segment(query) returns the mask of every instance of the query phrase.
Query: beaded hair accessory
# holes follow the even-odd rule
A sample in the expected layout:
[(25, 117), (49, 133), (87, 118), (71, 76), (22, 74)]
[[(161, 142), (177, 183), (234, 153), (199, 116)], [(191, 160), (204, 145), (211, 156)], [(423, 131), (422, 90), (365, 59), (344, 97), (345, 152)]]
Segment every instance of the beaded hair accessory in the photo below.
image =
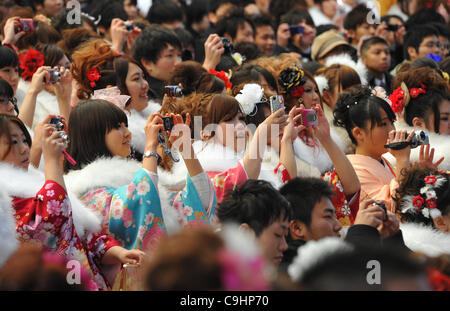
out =
[(416, 196), (409, 195), (404, 197), (401, 210), (401, 214), (416, 214), (421, 213), (424, 217), (433, 219), (438, 217), (442, 215), (441, 211), (437, 207), (437, 200), (436, 189), (440, 188), (445, 184), (447, 180), (445, 177), (438, 175), (430, 175), (424, 178), (425, 186), (420, 189), (420, 194)]
[(305, 72), (295, 64), (294, 64), (289, 67), (283, 70), (278, 77), (278, 81), (281, 89), (281, 93), (288, 93), (297, 99), (299, 103), (303, 102), (302, 96), (305, 90), (303, 86), (306, 82)]

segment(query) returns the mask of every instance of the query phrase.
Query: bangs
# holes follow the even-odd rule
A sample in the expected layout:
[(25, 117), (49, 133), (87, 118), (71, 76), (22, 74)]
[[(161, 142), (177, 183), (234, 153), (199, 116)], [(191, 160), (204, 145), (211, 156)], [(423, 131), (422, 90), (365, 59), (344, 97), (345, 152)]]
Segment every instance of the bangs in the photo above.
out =
[(369, 112), (371, 123), (371, 128), (375, 128), (375, 125), (380, 125), (382, 121), (381, 113), (380, 112), (380, 108), (382, 108), (386, 113), (388, 118), (391, 122), (395, 122), (396, 118), (395, 114), (389, 104), (384, 100), (376, 96), (372, 96), (373, 100), (370, 100), (368, 110), (369, 108)]
[(17, 54), (11, 48), (3, 46), (0, 46), (0, 68), (8, 67), (9, 66), (14, 67), (18, 67), (19, 65), (19, 60)]
[(126, 114), (119, 108), (113, 104), (109, 103), (110, 102), (105, 101), (105, 109), (102, 109), (102, 118), (99, 119), (105, 120), (104, 121), (107, 132), (111, 131), (113, 129), (119, 128), (121, 123), (125, 123), (125, 124), (128, 128), (128, 120)]

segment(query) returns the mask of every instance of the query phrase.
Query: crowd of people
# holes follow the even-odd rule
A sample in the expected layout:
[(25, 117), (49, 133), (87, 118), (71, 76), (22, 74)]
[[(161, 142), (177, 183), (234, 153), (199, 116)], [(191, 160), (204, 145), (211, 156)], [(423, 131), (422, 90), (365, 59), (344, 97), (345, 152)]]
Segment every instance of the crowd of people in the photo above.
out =
[(0, 59), (0, 290), (450, 290), (450, 2), (445, 0), (377, 1), (341, 0), (89, 0), (13, 0), (0, 2), (1, 34)]

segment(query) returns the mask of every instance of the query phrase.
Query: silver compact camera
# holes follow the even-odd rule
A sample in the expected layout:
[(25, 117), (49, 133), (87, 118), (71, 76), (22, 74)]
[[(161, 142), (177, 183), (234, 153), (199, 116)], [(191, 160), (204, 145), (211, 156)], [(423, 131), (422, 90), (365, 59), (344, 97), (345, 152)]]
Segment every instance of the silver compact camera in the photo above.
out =
[[(427, 133), (422, 130), (419, 130), (415, 131), (415, 134), (410, 142), (411, 148), (415, 148), (421, 145), (425, 145), (429, 144), (429, 137)], [(407, 138), (409, 134), (410, 133), (406, 133)]]

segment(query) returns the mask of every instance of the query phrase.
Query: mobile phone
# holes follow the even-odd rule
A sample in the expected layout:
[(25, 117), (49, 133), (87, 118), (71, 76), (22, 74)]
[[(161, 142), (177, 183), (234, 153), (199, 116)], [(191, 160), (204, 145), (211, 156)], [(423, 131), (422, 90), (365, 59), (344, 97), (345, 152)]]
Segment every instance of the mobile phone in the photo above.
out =
[(164, 128), (165, 131), (171, 131), (173, 129), (174, 125), (173, 117), (169, 116), (165, 116), (167, 117), (162, 117)]
[(305, 109), (301, 111), (302, 116), (301, 120), (303, 125), (308, 126), (318, 126), (318, 117), (316, 111), (313, 109)]
[(182, 87), (176, 86), (165, 86), (165, 93), (170, 97), (179, 97), (183, 96), (183, 92), (181, 88)]
[(293, 26), (289, 26), (289, 30), (291, 35), (300, 34), (304, 34), (304, 28), (303, 26), (295, 25), (291, 25)]
[(16, 27), (15, 32), (18, 33), (22, 31), (26, 32), (27, 33), (31, 33), (35, 31), (35, 24), (33, 20), (31, 19), (19, 19), (19, 25)]
[(271, 113), (273, 113), (277, 111), (282, 108), (284, 109), (285, 108), (284, 103), (284, 98), (280, 95), (273, 95), (275, 96), (271, 96), (269, 100), (270, 105)]

